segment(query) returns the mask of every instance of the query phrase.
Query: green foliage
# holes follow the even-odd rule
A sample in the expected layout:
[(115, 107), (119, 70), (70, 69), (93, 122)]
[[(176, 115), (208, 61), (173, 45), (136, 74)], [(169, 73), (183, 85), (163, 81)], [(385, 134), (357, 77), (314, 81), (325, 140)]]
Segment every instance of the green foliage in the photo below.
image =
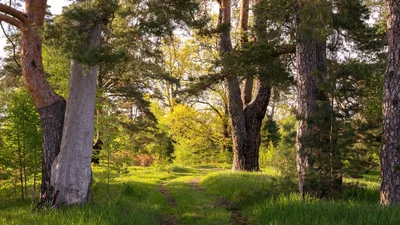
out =
[(39, 116), (32, 101), (27, 92), (19, 89), (16, 89), (10, 92), (1, 93), (3, 100), (7, 95), (7, 100), (2, 107), (3, 112), (0, 127), (1, 144), (0, 147), (0, 193), (4, 191), (7, 196), (0, 196), (0, 199), (5, 198), (9, 199), (17, 196), (12, 196), (12, 190), (18, 188), (22, 198), (30, 197), (27, 192), (27, 183), (37, 182), (41, 166), (41, 134)]
[(332, 95), (338, 103), (335, 108), (337, 120), (336, 128), (337, 144), (336, 148), (340, 149), (343, 165), (343, 171), (352, 176), (358, 176), (367, 169), (376, 168), (379, 164), (378, 158), (381, 133), (382, 101), (382, 77), (385, 67), (383, 62), (371, 63), (360, 62), (355, 60), (344, 63), (332, 63), (330, 69), (331, 79), (336, 81), (336, 87), (331, 91)]
[(142, 24), (145, 30), (158, 36), (168, 35), (172, 35), (175, 30), (179, 28), (185, 28), (185, 25), (191, 27), (199, 29), (203, 28), (209, 21), (207, 16), (201, 14), (200, 5), (201, 1), (195, 0), (196, 1), (178, 0), (151, 0), (146, 2), (146, 5), (143, 7), (145, 11), (146, 15), (139, 18), (140, 23)]
[(46, 39), (55, 46), (60, 46), (62, 50), (83, 65), (91, 66), (107, 62), (118, 62), (124, 59), (125, 55), (123, 52), (113, 48), (107, 44), (103, 44), (99, 47), (87, 46), (87, 35), (90, 29), (97, 25), (102, 25), (105, 32), (107, 32), (106, 27), (111, 20), (109, 20), (118, 8), (118, 1), (110, 0), (105, 1), (96, 1), (72, 4), (67, 8), (65, 8), (63, 14), (56, 17), (52, 23), (48, 24), (46, 31)]
[(346, 32), (346, 38), (350, 39), (350, 40), (355, 42), (358, 48), (362, 50), (369, 50), (376, 51), (380, 49), (384, 46), (384, 41), (386, 37), (385, 33), (380, 33), (379, 28), (380, 30), (379, 23), (377, 23), (371, 26), (366, 23), (371, 15), (370, 9), (368, 7), (366, 1), (362, 0), (336, 0), (335, 3), (336, 11), (333, 15), (332, 27), (340, 32)]
[[(272, 146), (277, 146), (281, 139), (281, 136), (277, 122), (270, 117), (267, 117), (267, 119), (263, 121), (263, 124), (261, 130), (261, 134), (262, 142), (263, 144), (267, 144), (271, 143), (274, 145)], [(266, 145), (263, 146), (267, 147)]]
[(58, 46), (51, 45), (51, 41), (49, 44), (45, 43), (42, 48), (43, 61), (43, 65), (45, 69), (47, 75), (47, 79), (57, 94), (61, 95), (65, 99), (67, 99), (68, 93), (68, 88), (70, 68), (70, 59), (69, 55), (63, 52), (63, 49)]
[(245, 44), (242, 48), (235, 49), (230, 53), (225, 54), (221, 62), (224, 68), (226, 68), (231, 73), (242, 79), (251, 76), (258, 76), (262, 81), (266, 82), (270, 85), (289, 84), (291, 83), (292, 79), (287, 71), (287, 62), (276, 56), (276, 50), (280, 48), (280, 46), (276, 46), (266, 43), (250, 42)]
[(161, 122), (169, 127), (169, 133), (174, 141), (174, 153), (173, 153), (175, 162), (183, 164), (197, 164), (215, 162), (224, 162), (229, 161), (230, 155), (224, 147), (226, 146), (226, 141), (223, 135), (222, 126), (222, 122), (219, 117), (212, 116), (209, 112), (197, 111), (194, 108), (183, 105), (178, 105), (168, 114), (165, 117)]
[(290, 177), (294, 176), (296, 170), (295, 165), (295, 149), (296, 127), (297, 122), (295, 116), (290, 115), (276, 122), (279, 128), (276, 135), (279, 137), (275, 145), (272, 139), (269, 142), (268, 139), (262, 139), (262, 145), (260, 148), (260, 165), (262, 169), (268, 166), (272, 166), (279, 169), (282, 175)]
[(306, 41), (315, 39), (316, 40), (325, 40), (331, 31), (329, 26), (332, 21), (332, 7), (329, 0), (303, 0), (298, 3), (297, 7), (298, 7), (297, 12), (299, 24), (297, 29), (296, 36), (297, 40)]

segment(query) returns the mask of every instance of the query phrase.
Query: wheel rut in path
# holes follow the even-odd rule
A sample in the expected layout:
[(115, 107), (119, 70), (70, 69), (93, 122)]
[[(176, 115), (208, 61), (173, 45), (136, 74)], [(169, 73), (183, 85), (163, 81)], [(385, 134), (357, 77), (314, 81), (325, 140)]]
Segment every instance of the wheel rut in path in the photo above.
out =
[(231, 224), (234, 225), (249, 225), (250, 223), (247, 217), (245, 217), (242, 213), (242, 212), (236, 204), (232, 203), (232, 201), (226, 198), (222, 197), (216, 197), (215, 207), (222, 207), (231, 212), (230, 221)]
[(168, 191), (165, 185), (166, 185), (166, 182), (162, 182), (160, 187), (160, 191), (167, 199), (169, 203), (172, 208), (175, 208), (177, 205), (175, 201), (171, 195)]
[[(165, 185), (166, 185), (166, 182), (162, 182), (160, 186), (160, 191), (167, 199), (171, 207), (173, 208), (177, 207), (177, 205), (175, 201), (171, 195), (168, 191)], [(173, 215), (165, 215), (162, 219), (161, 225), (180, 225), (176, 216), (176, 215), (171, 214)]]

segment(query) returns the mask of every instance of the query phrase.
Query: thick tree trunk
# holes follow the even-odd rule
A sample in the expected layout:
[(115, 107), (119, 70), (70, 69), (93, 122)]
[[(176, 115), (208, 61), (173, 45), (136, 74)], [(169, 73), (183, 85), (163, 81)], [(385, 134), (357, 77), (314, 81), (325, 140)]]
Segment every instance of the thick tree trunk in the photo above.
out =
[[(231, 128), (237, 132), (232, 132), (232, 136), (234, 143), (234, 153), (233, 170), (236, 171), (244, 170), (245, 171), (259, 171), (259, 149), (261, 140), (260, 133), (262, 122), (264, 118), (270, 98), (271, 92), (271, 88), (265, 85), (258, 79), (256, 83), (257, 91), (256, 98), (244, 109), (243, 113), (245, 117), (244, 126), (240, 123), (236, 123), (236, 125)], [(243, 136), (240, 138), (235, 135), (239, 133)], [(233, 125), (233, 123), (231, 116), (231, 121)]]
[(314, 137), (316, 126), (308, 120), (314, 117), (317, 108), (316, 101), (316, 81), (312, 74), (316, 71), (316, 53), (315, 42), (311, 41), (304, 41), (297, 43), (296, 48), (297, 79), (298, 103), (297, 112), (299, 116), (296, 140), (296, 159), (299, 183), (299, 191), (303, 194), (312, 193), (312, 178), (310, 173), (314, 163), (314, 161), (311, 157), (311, 152), (314, 151), (312, 142)]
[(38, 110), (40, 116), (42, 131), (42, 173), (41, 196), (41, 205), (49, 199), (51, 171), (51, 166), (60, 149), (65, 108), (66, 103), (64, 99), (55, 93), (50, 86), (46, 79), (42, 61), (42, 42), (40, 37), (31, 25), (26, 25), (21, 28), (21, 49), (22, 67), (25, 84)]
[(380, 194), (381, 204), (385, 205), (396, 204), (400, 203), (400, 120), (400, 105), (399, 101), (400, 95), (400, 0), (386, 0), (387, 13), (388, 37), (389, 46), (388, 49), (388, 64), (384, 78), (383, 97), (383, 125), (382, 140), (380, 149), (381, 153), (381, 172), (382, 180)]
[[(66, 110), (63, 135), (60, 152), (52, 166), (52, 173), (51, 182), (54, 189), (54, 197), (53, 204), (57, 207), (63, 205), (82, 204), (91, 200), (91, 166), (92, 146), (94, 134), (94, 120), (95, 108), (96, 86), (98, 67), (94, 66), (86, 72), (85, 66), (80, 64), (74, 60), (71, 61), (71, 72), (69, 88), (69, 93)], [(87, 39), (89, 48), (97, 47), (100, 43), (101, 32), (100, 25), (95, 25), (89, 30)]]
[[(237, 77), (227, 73), (227, 68), (223, 68), (223, 73), (225, 73), (226, 94), (228, 101), (228, 105), (229, 117), (231, 125), (231, 132), (233, 143), (233, 147), (234, 157), (232, 171), (259, 171), (259, 157), (260, 135), (261, 124), (265, 114), (269, 101), (271, 91), (270, 87), (266, 86), (258, 79), (256, 79), (256, 87), (257, 93), (252, 97), (253, 87), (253, 78), (243, 89), (243, 96), (240, 87), (240, 83)], [(220, 0), (220, 7), (219, 24), (230, 24), (231, 20), (231, 0)], [(219, 50), (222, 58), (227, 53), (232, 52), (232, 43), (229, 30), (226, 30), (221, 33)], [(247, 30), (248, 8), (248, 1), (244, 0), (241, 4), (245, 7), (242, 11), (242, 20), (241, 24), (243, 31)], [(246, 41), (247, 37), (243, 37), (243, 40)]]
[[(332, 155), (330, 141), (330, 121), (331, 123), (329, 98), (323, 89), (323, 85), (326, 84), (327, 77), (326, 60), (326, 45), (325, 40), (318, 40), (324, 37), (314, 37), (316, 33), (310, 28), (308, 24), (302, 24), (300, 16), (297, 17), (297, 37), (296, 52), (298, 104), (297, 110), (298, 122), (296, 141), (296, 162), (297, 166), (299, 191), (303, 196), (307, 194), (320, 197), (325, 196), (332, 191), (333, 186), (338, 190), (340, 187), (338, 180), (340, 176), (336, 166), (338, 154)], [(298, 2), (298, 9), (301, 10), (301, 4)]]
[(60, 149), (63, 127), (66, 102), (63, 98), (62, 100), (56, 102), (49, 106), (38, 109), (40, 117), (42, 130), (42, 172), (41, 195), (41, 203), (50, 200), (51, 194), (50, 186), (51, 180), (51, 167), (55, 158), (56, 158), (59, 153)]

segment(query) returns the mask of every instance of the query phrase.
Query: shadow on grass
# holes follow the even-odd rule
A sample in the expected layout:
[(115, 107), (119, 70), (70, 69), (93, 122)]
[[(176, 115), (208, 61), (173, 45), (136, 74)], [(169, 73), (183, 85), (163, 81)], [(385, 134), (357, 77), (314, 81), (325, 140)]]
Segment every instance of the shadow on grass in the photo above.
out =
[(127, 225), (136, 224), (140, 225), (155, 224), (161, 224), (162, 208), (168, 206), (168, 202), (159, 192), (157, 184), (151, 184), (139, 182), (129, 182), (127, 183), (118, 183), (109, 185), (102, 183), (95, 184), (93, 188), (93, 193), (94, 203), (90, 205), (67, 207), (62, 208), (56, 211), (50, 210), (31, 213), (30, 206), (28, 202), (10, 206), (0, 206), (0, 224), (19, 224), (62, 225), (66, 224), (71, 225), (115, 225)]

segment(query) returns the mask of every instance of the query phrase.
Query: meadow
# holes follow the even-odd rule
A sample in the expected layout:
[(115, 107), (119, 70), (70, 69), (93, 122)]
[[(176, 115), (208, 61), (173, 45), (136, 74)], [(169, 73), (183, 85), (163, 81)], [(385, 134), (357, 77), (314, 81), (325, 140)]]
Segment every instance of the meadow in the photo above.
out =
[(400, 225), (400, 207), (383, 207), (379, 205), (379, 173), (372, 171), (358, 179), (350, 178), (345, 178), (344, 190), (342, 194), (330, 199), (303, 198), (296, 193), (296, 182), (289, 179), (284, 179), (275, 168), (266, 168), (260, 173), (238, 172), (233, 173), (228, 169), (223, 169), (215, 167), (187, 167), (177, 166), (155, 167), (128, 167), (123, 174), (107, 173), (106, 167), (96, 166), (94, 170), (93, 201), (92, 205), (77, 206), (61, 209), (56, 211), (51, 209), (32, 212), (35, 203), (30, 201), (12, 202), (0, 202), (0, 224), (13, 224), (73, 225), (114, 225), (189, 224), (207, 225), (216, 224), (254, 224), (283, 225), (308, 224), (312, 225), (365, 224)]

